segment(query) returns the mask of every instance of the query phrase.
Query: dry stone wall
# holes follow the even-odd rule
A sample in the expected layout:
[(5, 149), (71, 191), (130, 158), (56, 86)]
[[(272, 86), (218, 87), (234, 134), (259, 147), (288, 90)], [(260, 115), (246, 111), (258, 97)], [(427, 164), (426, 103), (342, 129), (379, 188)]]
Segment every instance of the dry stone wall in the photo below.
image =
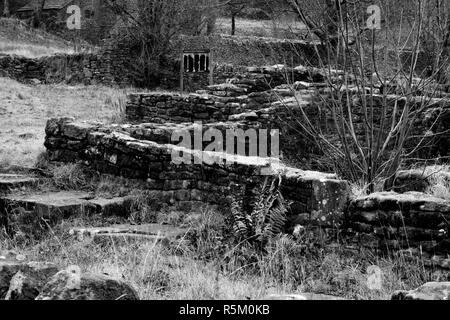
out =
[[(43, 83), (56, 83), (61, 82), (91, 84), (117, 84), (123, 86), (131, 85), (138, 86), (142, 85), (139, 81), (139, 72), (130, 57), (135, 56), (135, 52), (130, 48), (122, 43), (114, 43), (110, 41), (105, 43), (104, 47), (98, 53), (66, 54), (60, 54), (38, 58), (28, 58), (20, 56), (12, 56), (0, 55), (0, 76), (6, 76), (17, 80), (26, 82), (38, 80)], [(278, 61), (286, 61), (290, 63), (300, 63), (317, 64), (313, 60), (316, 44), (304, 42), (292, 42), (269, 39), (245, 39), (223, 36), (215, 36), (213, 37), (183, 37), (173, 43), (173, 56), (162, 68), (161, 73), (155, 81), (156, 85), (163, 89), (173, 90), (179, 89), (180, 79), (180, 60), (181, 52), (187, 49), (194, 50), (211, 49), (213, 57), (213, 83), (221, 83), (245, 71), (245, 66), (264, 65)], [(209, 84), (209, 73), (186, 73), (184, 84), (185, 91), (192, 92), (202, 89)], [(298, 59), (291, 58), (293, 51)], [(250, 49), (249, 44), (258, 50)], [(232, 57), (243, 57), (237, 60)], [(289, 52), (289, 58), (285, 57)]]
[(219, 64), (229, 64), (237, 66), (256, 66), (276, 64), (282, 62), (291, 65), (305, 64), (319, 66), (317, 52), (324, 54), (324, 46), (317, 42), (259, 37), (232, 36), (226, 35), (212, 35), (210, 36), (183, 36), (174, 43), (174, 58), (178, 58), (181, 54), (182, 50), (203, 50), (205, 49), (213, 51), (213, 60)]
[(383, 250), (413, 248), (417, 251), (422, 250), (426, 252), (439, 255), (450, 253), (449, 223), (450, 213), (450, 203), (442, 199), (416, 192), (409, 192), (402, 194), (391, 192), (384, 192), (358, 198), (351, 202), (346, 219), (346, 230), (350, 232), (354, 241), (373, 248), (379, 248)]
[[(287, 200), (292, 202), (292, 215), (303, 213), (311, 214), (311, 222), (333, 227), (341, 223), (345, 206), (347, 202), (348, 188), (347, 182), (339, 180), (332, 174), (304, 171), (283, 166), (273, 158), (243, 157), (214, 152), (205, 152), (183, 148), (170, 144), (164, 144), (165, 140), (155, 137), (155, 141), (135, 139), (130, 132), (135, 132), (139, 126), (105, 126), (93, 123), (78, 123), (69, 118), (49, 119), (46, 129), (46, 146), (51, 161), (70, 162), (79, 161), (103, 173), (107, 173), (146, 181), (146, 188), (155, 192), (161, 201), (170, 204), (209, 203), (223, 205), (228, 205), (230, 196), (244, 197), (247, 201), (256, 196), (255, 190), (267, 176), (282, 176), (282, 192)], [(172, 161), (172, 154), (182, 152), (192, 156), (192, 163), (177, 164)], [(215, 159), (214, 163), (204, 161), (208, 159)]]
[[(450, 207), (448, 201), (412, 191), (402, 194), (391, 192), (380, 193), (349, 200), (349, 185), (344, 181), (337, 179), (335, 175), (290, 168), (282, 165), (273, 158), (240, 157), (227, 154), (188, 149), (171, 144), (170, 136), (174, 129), (186, 128), (187, 124), (167, 124), (104, 125), (97, 123), (77, 122), (69, 118), (49, 119), (46, 129), (46, 145), (50, 160), (62, 162), (81, 162), (100, 172), (141, 180), (161, 203), (177, 204), (187, 208), (203, 203), (227, 206), (238, 198), (249, 204), (258, 194), (258, 187), (269, 177), (280, 176), (282, 182), (281, 191), (285, 199), (290, 202), (289, 221), (292, 226), (299, 225), (308, 228), (319, 228), (329, 234), (339, 233), (341, 237), (358, 246), (364, 246), (382, 251), (407, 249), (425, 252), (430, 257), (448, 254), (450, 247), (449, 231)], [(190, 154), (192, 163), (176, 164), (171, 157), (180, 152)], [(213, 163), (206, 161), (214, 159)]]
[(38, 81), (42, 83), (59, 83), (63, 82), (71, 84), (81, 83), (86, 85), (99, 83), (108, 84), (128, 85), (132, 83), (132, 74), (129, 72), (124, 72), (124, 67), (130, 63), (127, 59), (126, 50), (121, 51), (115, 50), (106, 50), (99, 54), (93, 53), (71, 54), (60, 54), (38, 58), (29, 58), (13, 55), (0, 55), (0, 76), (5, 76), (23, 82)]
[[(261, 68), (247, 68), (246, 72), (238, 74), (223, 84), (210, 86), (196, 94), (184, 95), (168, 93), (159, 94), (149, 93), (143, 94), (139, 93), (130, 95), (126, 108), (127, 121), (134, 123), (150, 122), (155, 123), (190, 123), (199, 121), (205, 124), (227, 123), (229, 127), (236, 126), (243, 129), (279, 129), (281, 138), (280, 145), (285, 160), (303, 169), (332, 170), (334, 165), (325, 159), (322, 152), (311, 139), (311, 137), (303, 133), (297, 122), (303, 120), (302, 111), (306, 113), (311, 122), (333, 141), (339, 144), (332, 113), (327, 102), (330, 96), (324, 81), (324, 75), (321, 70), (301, 67), (290, 69), (274, 67)], [(449, 129), (450, 117), (450, 100), (443, 98), (431, 100), (427, 109), (418, 113), (411, 126), (411, 135), (406, 144), (405, 152), (416, 149), (411, 158), (427, 160), (439, 158), (445, 160), (449, 155), (450, 133)], [(360, 100), (351, 96), (354, 127), (360, 143), (364, 146), (367, 125)], [(394, 104), (397, 104), (398, 118), (407, 100), (391, 94), (387, 99), (388, 107), (385, 115), (386, 123), (390, 123)], [(373, 103), (374, 116), (382, 117), (383, 94), (376, 93), (370, 98)], [(412, 111), (421, 109), (423, 101), (422, 97), (415, 97), (410, 102)], [(282, 85), (289, 82), (293, 85)], [(420, 148), (415, 147), (420, 143)], [(342, 99), (347, 98), (343, 94)]]

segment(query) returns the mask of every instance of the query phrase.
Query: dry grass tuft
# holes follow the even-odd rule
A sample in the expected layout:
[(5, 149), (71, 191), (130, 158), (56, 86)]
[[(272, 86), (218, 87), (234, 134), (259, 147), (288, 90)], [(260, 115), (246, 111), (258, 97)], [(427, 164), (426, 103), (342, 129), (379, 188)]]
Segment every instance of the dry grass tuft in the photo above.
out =
[[(434, 270), (424, 269), (420, 261), (411, 261), (401, 254), (389, 257), (379, 257), (368, 251), (329, 245), (321, 239), (304, 237), (300, 240), (288, 235), (275, 237), (263, 251), (245, 242), (239, 243), (233, 242), (226, 216), (217, 211), (206, 210), (177, 218), (184, 219), (189, 230), (182, 240), (174, 241), (169, 246), (161, 246), (151, 242), (112, 239), (92, 242), (76, 242), (67, 232), (73, 226), (98, 226), (112, 222), (92, 217), (75, 218), (61, 222), (38, 241), (19, 242), (4, 235), (0, 235), (0, 244), (2, 248), (13, 249), (28, 256), (31, 260), (50, 261), (62, 267), (75, 264), (85, 271), (106, 273), (129, 282), (137, 289), (142, 299), (259, 299), (271, 294), (310, 292), (335, 295), (351, 299), (389, 299), (392, 292), (399, 289), (411, 289), (429, 281), (445, 281), (449, 276)], [(381, 288), (370, 290), (368, 269), (374, 265), (381, 269)]]
[(429, 186), (426, 192), (432, 195), (446, 200), (450, 200), (450, 165), (435, 165), (433, 166), (429, 166), (424, 169), (424, 175), (428, 178)]
[(73, 117), (79, 120), (90, 120), (108, 123), (119, 123), (123, 121), (127, 94), (133, 88), (125, 89), (114, 88), (98, 85), (92, 86), (42, 85), (26, 85), (7, 78), (0, 78), (0, 145), (0, 167), (7, 167), (11, 165), (17, 165), (32, 166), (40, 153), (45, 150), (43, 145), (45, 134), (44, 130), (47, 119), (54, 117)]

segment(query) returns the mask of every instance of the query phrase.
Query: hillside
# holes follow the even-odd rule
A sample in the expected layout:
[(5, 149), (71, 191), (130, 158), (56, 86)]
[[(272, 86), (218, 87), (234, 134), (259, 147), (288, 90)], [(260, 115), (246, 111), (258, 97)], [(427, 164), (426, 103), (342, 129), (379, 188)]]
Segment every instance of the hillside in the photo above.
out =
[(0, 18), (0, 54), (15, 54), (30, 57), (38, 57), (62, 52), (69, 53), (73, 51), (73, 45), (69, 42), (54, 35), (48, 33), (42, 30), (31, 28), (21, 21), (16, 19), (8, 18)]

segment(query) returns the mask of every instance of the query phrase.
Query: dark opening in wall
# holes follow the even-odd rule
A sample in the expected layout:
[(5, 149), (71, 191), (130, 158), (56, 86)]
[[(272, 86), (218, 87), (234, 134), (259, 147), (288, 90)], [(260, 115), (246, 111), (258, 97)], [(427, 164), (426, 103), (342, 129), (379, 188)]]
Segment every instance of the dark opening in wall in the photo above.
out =
[(205, 51), (203, 52), (184, 52), (183, 54), (184, 72), (191, 73), (209, 72), (210, 68), (210, 55), (209, 51)]

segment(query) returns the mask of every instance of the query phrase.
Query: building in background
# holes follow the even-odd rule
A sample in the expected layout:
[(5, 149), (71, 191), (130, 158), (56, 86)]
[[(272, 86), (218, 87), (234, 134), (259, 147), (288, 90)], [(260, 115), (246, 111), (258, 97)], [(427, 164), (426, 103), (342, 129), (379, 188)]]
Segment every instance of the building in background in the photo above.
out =
[[(42, 12), (42, 19), (47, 31), (54, 32), (67, 39), (74, 37), (74, 32), (66, 29), (66, 21), (69, 16), (66, 9), (71, 5), (78, 5), (81, 9), (82, 29), (79, 35), (81, 38), (94, 44), (98, 44), (109, 35), (109, 32), (116, 22), (117, 18), (107, 7), (104, 0), (46, 0)], [(34, 13), (42, 0), (28, 0), (27, 4), (19, 8), (14, 14), (19, 18), (25, 20), (32, 19)]]
[[(9, 13), (10, 15), (14, 15), (17, 11), (20, 8), (26, 5), (30, 0), (7, 0), (9, 5)], [(4, 11), (5, 0), (0, 0), (0, 16), (3, 15)]]

